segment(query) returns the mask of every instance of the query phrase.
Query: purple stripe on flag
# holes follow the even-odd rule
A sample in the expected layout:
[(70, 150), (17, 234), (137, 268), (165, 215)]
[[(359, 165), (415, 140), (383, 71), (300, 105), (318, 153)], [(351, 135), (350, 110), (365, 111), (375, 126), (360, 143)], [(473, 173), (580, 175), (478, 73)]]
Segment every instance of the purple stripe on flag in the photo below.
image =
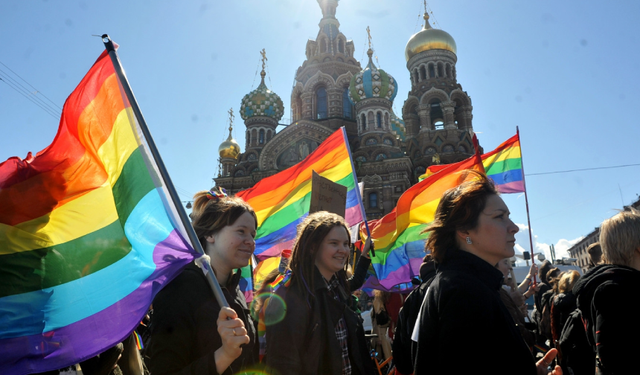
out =
[(183, 251), (191, 248), (174, 229), (165, 240), (156, 245), (153, 256), (156, 269), (137, 289), (118, 302), (91, 316), (57, 330), (40, 334), (0, 340), (0, 374), (24, 374), (54, 370), (71, 365), (94, 356), (125, 339), (144, 317), (153, 298), (160, 289), (180, 273), (182, 269), (194, 259), (194, 253)]
[(500, 185), (496, 185), (497, 190), (501, 193), (518, 193), (523, 192), (525, 191), (524, 186), (524, 182), (522, 181), (513, 181), (515, 182), (511, 182), (504, 184)]

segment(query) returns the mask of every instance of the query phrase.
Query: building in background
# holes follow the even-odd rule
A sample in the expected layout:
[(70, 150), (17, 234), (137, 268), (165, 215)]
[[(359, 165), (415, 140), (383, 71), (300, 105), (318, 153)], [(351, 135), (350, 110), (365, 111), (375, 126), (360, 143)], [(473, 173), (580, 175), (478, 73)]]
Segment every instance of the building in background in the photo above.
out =
[[(214, 183), (232, 193), (249, 188), (262, 179), (292, 166), (302, 160), (331, 134), (342, 126), (346, 128), (358, 180), (364, 183), (363, 199), (368, 219), (380, 218), (394, 208), (399, 197), (433, 164), (447, 164), (463, 160), (473, 154), (472, 100), (456, 80), (456, 42), (448, 33), (430, 26), (426, 9), (424, 29), (409, 37), (405, 50), (408, 71), (393, 74), (409, 74), (411, 84), (399, 117), (392, 109), (400, 88), (391, 73), (377, 67), (372, 60), (373, 52), (369, 38), (368, 62), (364, 69), (354, 57), (354, 43), (339, 31), (340, 23), (336, 17), (337, 0), (317, 0), (323, 13), (316, 38), (307, 42), (304, 61), (297, 71), (291, 94), (291, 124), (281, 124), (284, 108), (282, 98), (266, 87), (264, 63), (266, 59), (264, 51), (260, 85), (241, 100), (240, 115), (244, 122), (246, 142), (244, 152), (239, 152), (237, 142), (231, 136), (219, 147), (220, 167)], [(285, 125), (284, 129), (277, 131), (278, 125)]]
[[(598, 227), (588, 234), (581, 240), (570, 248), (568, 251), (571, 258), (576, 259), (574, 264), (580, 267), (583, 273), (591, 267), (590, 260), (589, 256), (587, 252), (587, 248), (592, 244), (599, 241), (600, 231), (600, 227)], [(628, 206), (624, 206), (622, 210), (626, 210), (630, 208), (640, 209), (640, 198)]]

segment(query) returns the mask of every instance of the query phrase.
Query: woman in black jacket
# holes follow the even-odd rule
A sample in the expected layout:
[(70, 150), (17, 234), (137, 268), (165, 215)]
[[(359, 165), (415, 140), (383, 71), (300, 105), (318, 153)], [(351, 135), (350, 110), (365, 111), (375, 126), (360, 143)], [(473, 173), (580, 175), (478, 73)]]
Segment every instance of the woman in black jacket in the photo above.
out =
[(345, 270), (350, 251), (350, 238), (348, 229), (342, 217), (323, 211), (311, 214), (300, 224), (290, 266), (291, 270), (290, 279), (275, 292), (280, 298), (271, 298), (265, 313), (269, 322), (277, 322), (266, 327), (266, 362), (269, 373), (282, 374), (373, 374), (374, 368), (366, 345), (363, 327), (359, 318), (348, 306), (350, 302), (350, 292)]
[(239, 268), (246, 266), (254, 250), (257, 219), (253, 209), (240, 198), (226, 196), (222, 191), (198, 192), (194, 198), (193, 226), (206, 254), (210, 257), (210, 262), (225, 297), (231, 308), (220, 308), (202, 271), (193, 263), (157, 294), (153, 302), (153, 313), (150, 326), (151, 336), (147, 352), (150, 359), (148, 363), (150, 371), (153, 375), (172, 374), (234, 374), (249, 368), (258, 361), (258, 348), (256, 344), (256, 330), (243, 294), (237, 286), (241, 277)]
[[(514, 255), (515, 235), (519, 228), (510, 220), (508, 208), (498, 195), (492, 182), (483, 174), (469, 170), (464, 183), (446, 192), (438, 205), (434, 220), (426, 231), (430, 233), (426, 246), (430, 250), (437, 264), (437, 273), (424, 298), (414, 332), (417, 342), (417, 354), (415, 362), (415, 374), (469, 374), (484, 371), (494, 374), (544, 374), (548, 365), (556, 354), (555, 349), (549, 352), (540, 362), (536, 363), (509, 313), (500, 298), (499, 291), (504, 276), (495, 266), (500, 260)], [(562, 374), (557, 366), (551, 374)]]

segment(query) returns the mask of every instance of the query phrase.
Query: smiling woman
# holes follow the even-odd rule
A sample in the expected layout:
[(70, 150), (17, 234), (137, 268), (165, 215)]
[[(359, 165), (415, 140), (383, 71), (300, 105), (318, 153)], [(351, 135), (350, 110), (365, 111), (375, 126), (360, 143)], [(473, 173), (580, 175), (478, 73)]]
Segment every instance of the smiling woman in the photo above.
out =
[[(349, 256), (350, 238), (348, 229), (343, 218), (335, 214), (322, 211), (311, 214), (300, 224), (291, 262), (291, 283), (278, 289), (276, 293), (284, 301), (284, 305), (270, 303), (266, 309), (267, 320), (279, 322), (266, 327), (267, 348), (266, 353), (266, 362), (269, 372), (280, 374), (373, 374), (374, 370), (366, 345), (362, 324), (358, 315), (348, 307), (351, 297), (345, 269)], [(284, 306), (284, 318), (270, 319), (283, 316)]]
[(211, 258), (211, 265), (225, 297), (231, 308), (220, 307), (202, 271), (192, 262), (169, 285), (159, 292), (153, 302), (153, 311), (151, 325), (151, 339), (148, 348), (150, 371), (155, 374), (197, 373), (218, 374), (230, 372), (236, 373), (247, 368), (257, 362), (259, 348), (256, 344), (256, 331), (243, 294), (238, 287), (240, 272), (232, 272), (247, 265), (255, 247), (257, 217), (252, 208), (240, 198), (227, 196), (222, 190), (198, 192), (194, 197), (194, 205), (192, 214), (193, 226), (206, 254)]

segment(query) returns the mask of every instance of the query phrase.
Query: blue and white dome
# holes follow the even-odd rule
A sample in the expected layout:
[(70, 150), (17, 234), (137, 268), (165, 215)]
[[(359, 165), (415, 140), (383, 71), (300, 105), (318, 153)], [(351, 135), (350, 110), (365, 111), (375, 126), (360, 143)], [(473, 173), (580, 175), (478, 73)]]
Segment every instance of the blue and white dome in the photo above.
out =
[(373, 98), (384, 98), (393, 101), (397, 94), (398, 89), (397, 82), (392, 76), (381, 69), (379, 69), (373, 64), (372, 59), (373, 52), (370, 48), (367, 53), (369, 57), (369, 62), (366, 68), (352, 77), (349, 87), (349, 98), (354, 105), (364, 99)]
[(282, 99), (274, 92), (268, 89), (264, 81), (265, 73), (263, 69), (261, 73), (262, 80), (257, 89), (253, 90), (242, 99), (240, 110), (240, 114), (243, 120), (246, 120), (253, 117), (262, 116), (270, 117), (277, 121), (278, 121), (282, 118), (284, 111), (284, 107)]

